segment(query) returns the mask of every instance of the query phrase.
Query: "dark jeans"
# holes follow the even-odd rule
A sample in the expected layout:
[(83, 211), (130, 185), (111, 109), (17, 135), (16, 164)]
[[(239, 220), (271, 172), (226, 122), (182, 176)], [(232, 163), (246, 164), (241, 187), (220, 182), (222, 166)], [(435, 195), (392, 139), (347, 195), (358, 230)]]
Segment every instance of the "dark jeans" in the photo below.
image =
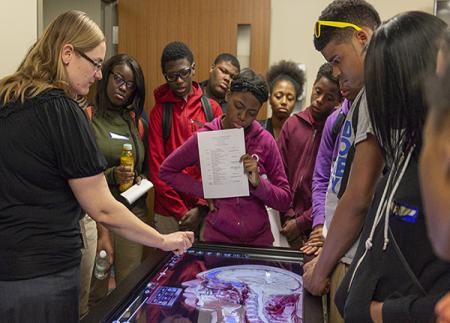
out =
[(79, 292), (79, 266), (58, 273), (31, 279), (12, 281), (0, 281), (0, 322), (17, 323), (21, 322), (46, 323), (73, 323), (78, 322)]

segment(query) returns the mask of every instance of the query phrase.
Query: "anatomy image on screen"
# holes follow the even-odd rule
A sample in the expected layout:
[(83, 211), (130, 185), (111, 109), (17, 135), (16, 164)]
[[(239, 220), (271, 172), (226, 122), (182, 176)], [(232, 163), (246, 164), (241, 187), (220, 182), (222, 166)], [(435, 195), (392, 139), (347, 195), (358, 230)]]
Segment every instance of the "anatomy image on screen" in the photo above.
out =
[(302, 277), (284, 269), (261, 265), (237, 265), (233, 266), (220, 267), (201, 272), (196, 275), (196, 279), (183, 282), (185, 289), (183, 293), (185, 305), (195, 308), (201, 313), (208, 312), (209, 322), (264, 322), (268, 323), (277, 322), (302, 322)]

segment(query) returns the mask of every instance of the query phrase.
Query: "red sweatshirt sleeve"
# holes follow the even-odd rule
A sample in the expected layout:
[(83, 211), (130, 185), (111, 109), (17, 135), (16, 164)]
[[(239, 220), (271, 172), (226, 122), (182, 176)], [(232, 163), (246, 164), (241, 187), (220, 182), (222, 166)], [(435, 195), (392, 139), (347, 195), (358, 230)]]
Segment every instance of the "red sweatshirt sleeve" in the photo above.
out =
[(199, 164), (199, 155), (197, 134), (195, 134), (190, 138), (181, 146), (174, 151), (162, 164), (159, 173), (161, 179), (178, 191), (184, 193), (198, 197), (203, 197), (203, 190), (201, 181), (200, 181), (182, 171), (186, 168), (195, 165)]
[(223, 114), (220, 106), (215, 100), (211, 99), (209, 99), (209, 101), (211, 105), (213, 112), (214, 118), (221, 116)]
[(149, 155), (149, 173), (150, 179), (154, 185), (155, 189), (155, 212), (164, 215), (170, 215), (175, 217), (179, 220), (189, 211), (179, 194), (159, 177), (158, 172), (165, 157), (165, 152), (162, 134), (162, 105), (158, 104), (151, 111), (149, 119), (149, 135), (148, 139)]

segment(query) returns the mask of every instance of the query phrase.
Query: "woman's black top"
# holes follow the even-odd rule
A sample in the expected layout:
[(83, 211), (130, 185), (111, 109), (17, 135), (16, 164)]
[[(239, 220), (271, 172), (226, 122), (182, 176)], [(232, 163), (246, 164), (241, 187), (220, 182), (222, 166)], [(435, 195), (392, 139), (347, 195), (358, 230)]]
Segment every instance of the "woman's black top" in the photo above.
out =
[(68, 183), (69, 179), (86, 177), (102, 173), (106, 164), (96, 145), (87, 117), (76, 102), (65, 95), (62, 90), (54, 89), (44, 92), (22, 103), (10, 103), (4, 106), (0, 105), (0, 281), (27, 279), (51, 274), (79, 265), (81, 242), (79, 224), (81, 209)]

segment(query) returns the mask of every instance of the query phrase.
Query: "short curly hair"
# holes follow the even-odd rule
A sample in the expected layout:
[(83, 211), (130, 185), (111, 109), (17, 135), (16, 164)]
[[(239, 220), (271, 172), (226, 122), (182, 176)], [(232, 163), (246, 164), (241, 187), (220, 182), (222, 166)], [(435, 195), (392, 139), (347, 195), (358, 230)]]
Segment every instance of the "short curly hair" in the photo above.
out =
[(214, 65), (220, 64), (222, 62), (230, 62), (240, 73), (240, 64), (237, 58), (233, 55), (229, 53), (221, 53), (216, 57), (214, 61)]
[[(323, 10), (318, 20), (327, 21), (335, 21), (352, 23), (360, 27), (367, 27), (374, 30), (381, 24), (381, 20), (377, 11), (371, 4), (363, 0), (335, 0)], [(332, 41), (343, 42), (351, 38), (354, 32), (354, 29), (350, 27), (346, 28), (337, 28), (321, 25), (320, 37), (314, 37), (314, 45), (317, 51), (322, 51), (325, 46)]]
[(163, 73), (165, 73), (166, 64), (170, 61), (175, 61), (181, 59), (187, 59), (191, 65), (194, 61), (193, 53), (185, 43), (179, 41), (175, 41), (167, 44), (163, 50), (161, 58), (161, 68)]
[(267, 73), (266, 78), (269, 85), (270, 92), (272, 92), (273, 88), (277, 82), (284, 80), (291, 82), (294, 86), (296, 93), (297, 98), (303, 91), (305, 80), (305, 75), (303, 71), (299, 67), (297, 63), (290, 61), (283, 60), (273, 65), (272, 65)]
[(340, 86), (338, 77), (336, 77), (333, 73), (333, 68), (332, 64), (327, 62), (321, 65), (317, 73), (314, 83), (315, 84), (323, 77), (327, 79), (331, 82), (335, 84), (337, 89), (337, 95), (340, 101), (342, 100), (342, 96), (340, 90)]

